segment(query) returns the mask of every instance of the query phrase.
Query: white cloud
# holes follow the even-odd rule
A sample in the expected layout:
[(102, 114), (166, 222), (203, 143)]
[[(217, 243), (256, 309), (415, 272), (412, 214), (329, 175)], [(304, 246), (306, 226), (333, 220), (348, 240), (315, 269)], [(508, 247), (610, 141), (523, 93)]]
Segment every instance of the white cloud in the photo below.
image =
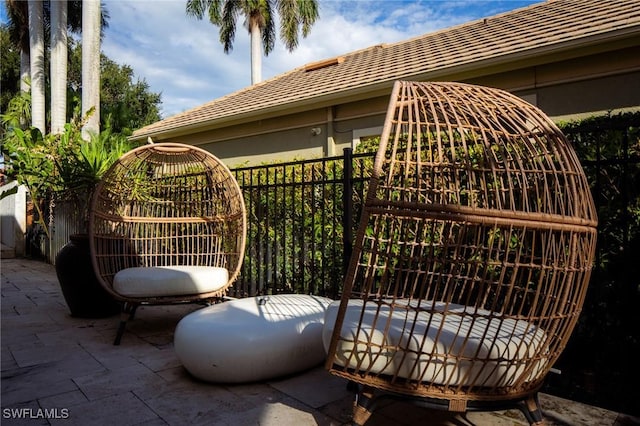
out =
[[(166, 117), (210, 101), (250, 85), (250, 64), (249, 37), (241, 19), (238, 23), (232, 52), (226, 55), (219, 40), (218, 29), (205, 19), (201, 21), (185, 15), (186, 0), (104, 0), (110, 16), (109, 25), (101, 46), (106, 55), (120, 65), (129, 65), (134, 71), (137, 78), (145, 79), (153, 92), (161, 93), (163, 102), (162, 114)], [(392, 43), (432, 31), (530, 4), (536, 0), (508, 1), (434, 1), (320, 0), (320, 19), (316, 22), (307, 38), (300, 38), (298, 47), (290, 54), (278, 40), (269, 57), (263, 57), (263, 78), (267, 79), (308, 63), (336, 56), (381, 43)]]

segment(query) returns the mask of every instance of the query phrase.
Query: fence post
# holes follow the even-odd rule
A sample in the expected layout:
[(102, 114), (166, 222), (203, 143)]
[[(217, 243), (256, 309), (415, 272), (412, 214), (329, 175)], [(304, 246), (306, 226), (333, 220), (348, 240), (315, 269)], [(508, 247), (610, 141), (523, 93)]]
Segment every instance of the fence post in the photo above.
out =
[(352, 228), (353, 220), (353, 152), (351, 148), (344, 148), (343, 165), (343, 252), (343, 274), (346, 273), (351, 255), (353, 242), (353, 232)]

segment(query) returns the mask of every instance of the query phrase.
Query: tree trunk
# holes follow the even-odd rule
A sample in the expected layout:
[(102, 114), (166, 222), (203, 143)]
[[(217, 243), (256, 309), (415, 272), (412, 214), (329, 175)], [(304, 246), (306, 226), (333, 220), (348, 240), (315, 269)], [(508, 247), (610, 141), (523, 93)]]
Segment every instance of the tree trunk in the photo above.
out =
[(44, 56), (45, 52), (44, 45), (43, 8), (43, 3), (40, 1), (29, 1), (28, 5), (29, 25), (30, 55), (31, 81), (32, 122), (32, 126), (38, 128), (44, 136), (46, 130), (45, 117), (45, 65)]
[(260, 82), (262, 78), (261, 75), (261, 64), (262, 50), (261, 31), (257, 22), (253, 21), (250, 24), (251, 58), (251, 81), (252, 85)]
[(24, 50), (21, 50), (20, 55), (20, 92), (26, 92), (30, 90), (28, 81), (30, 78), (30, 57), (29, 53)]
[(51, 132), (57, 134), (63, 132), (66, 119), (66, 107), (67, 101), (66, 97), (67, 75), (67, 0), (57, 0), (51, 2), (51, 67), (50, 71), (51, 91)]
[(98, 135), (100, 122), (100, 19), (100, 0), (83, 0), (82, 13), (82, 113), (84, 117), (93, 109), (83, 129), (83, 137), (88, 141), (90, 132)]

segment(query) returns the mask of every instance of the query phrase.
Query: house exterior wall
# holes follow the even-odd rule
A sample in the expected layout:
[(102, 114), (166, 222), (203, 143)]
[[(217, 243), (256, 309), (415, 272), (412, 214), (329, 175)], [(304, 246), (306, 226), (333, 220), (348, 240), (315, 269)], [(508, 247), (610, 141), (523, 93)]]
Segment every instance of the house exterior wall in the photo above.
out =
[[(225, 127), (168, 139), (196, 145), (208, 150), (225, 162), (229, 167), (340, 155), (345, 147), (353, 147), (359, 136), (367, 136), (368, 131), (380, 131), (385, 116), (391, 88), (388, 92), (378, 92), (332, 105), (319, 105), (313, 110), (284, 112), (276, 117), (268, 117), (248, 122), (230, 123)], [(566, 119), (577, 116), (595, 114), (623, 108), (640, 108), (640, 45), (635, 45), (604, 51), (595, 50), (590, 55), (578, 51), (573, 57), (557, 58), (552, 57), (538, 58), (521, 64), (516, 63), (496, 69), (478, 68), (473, 75), (463, 79), (461, 75), (441, 76), (437, 80), (453, 80), (505, 89), (538, 106), (553, 119)]]
[(325, 156), (324, 147), (326, 136), (326, 126), (314, 126), (322, 129), (321, 133), (315, 137), (311, 132), (312, 125), (301, 128), (250, 136), (239, 139), (233, 139), (217, 142), (203, 143), (200, 147), (212, 153), (231, 168), (252, 165), (287, 161), (299, 159), (321, 158)]
[(559, 84), (542, 88), (537, 91), (537, 105), (551, 117), (556, 119), (577, 116), (592, 115), (596, 113), (604, 113), (613, 110), (636, 107), (640, 106), (640, 71), (620, 75), (604, 77), (584, 81)]
[(601, 113), (613, 110), (640, 107), (640, 45), (607, 52), (524, 68), (507, 72), (490, 75), (467, 81), (470, 83), (502, 88), (522, 97), (540, 108), (553, 119), (564, 119)]

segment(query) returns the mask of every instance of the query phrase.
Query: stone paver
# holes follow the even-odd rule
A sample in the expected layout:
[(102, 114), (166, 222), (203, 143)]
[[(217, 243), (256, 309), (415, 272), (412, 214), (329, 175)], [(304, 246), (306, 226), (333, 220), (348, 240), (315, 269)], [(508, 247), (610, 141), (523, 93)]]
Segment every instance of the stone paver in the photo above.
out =
[[(320, 366), (302, 374), (263, 382), (237, 385), (221, 385), (199, 382), (182, 369), (173, 349), (173, 331), (180, 318), (202, 306), (190, 305), (141, 307), (128, 327), (120, 346), (112, 344), (119, 318), (87, 319), (71, 317), (59, 288), (54, 267), (40, 261), (13, 258), (1, 260), (1, 291), (2, 425), (61, 425), (98, 426), (115, 424), (137, 426), (184, 425), (341, 426), (350, 424), (353, 395), (347, 390), (345, 381), (329, 374)], [(526, 424), (524, 416), (516, 410), (459, 415), (431, 410), (403, 402), (383, 401), (369, 420), (367, 426), (406, 425), (439, 425), (514, 426)], [(613, 412), (546, 395), (540, 395), (549, 426), (628, 425), (639, 421)]]

